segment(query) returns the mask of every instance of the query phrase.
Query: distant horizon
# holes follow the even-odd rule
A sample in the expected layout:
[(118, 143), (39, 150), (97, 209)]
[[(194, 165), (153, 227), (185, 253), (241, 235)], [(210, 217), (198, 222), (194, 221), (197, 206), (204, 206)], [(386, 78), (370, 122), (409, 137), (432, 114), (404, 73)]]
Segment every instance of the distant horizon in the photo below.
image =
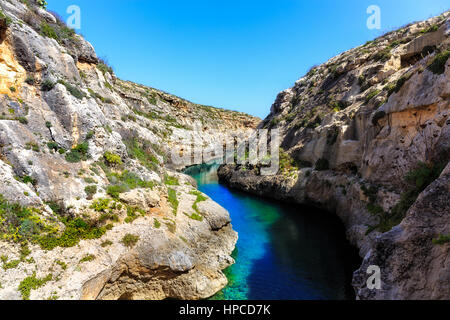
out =
[[(137, 0), (126, 4), (117, 0), (107, 2), (80, 0), (75, 3), (81, 10), (81, 30), (75, 30), (93, 45), (99, 57), (108, 61), (120, 79), (137, 83), (168, 93), (197, 104), (249, 114), (263, 119), (267, 117), (278, 93), (291, 87), (313, 66), (322, 64), (335, 56), (372, 40), (412, 22), (426, 20), (449, 10), (447, 2), (442, 0), (422, 1), (399, 0), (394, 2), (388, 0), (348, 2), (338, 5), (332, 0), (323, 0), (322, 4), (287, 0), (275, 1), (248, 1), (244, 3), (232, 0), (224, 4), (199, 0), (193, 3)], [(369, 30), (365, 24), (369, 16), (366, 9), (374, 4), (381, 8), (381, 29)], [(70, 16), (66, 11), (69, 6), (75, 4), (70, 0), (48, 0), (48, 10), (56, 12), (65, 20)], [(105, 28), (97, 28), (100, 23)]]

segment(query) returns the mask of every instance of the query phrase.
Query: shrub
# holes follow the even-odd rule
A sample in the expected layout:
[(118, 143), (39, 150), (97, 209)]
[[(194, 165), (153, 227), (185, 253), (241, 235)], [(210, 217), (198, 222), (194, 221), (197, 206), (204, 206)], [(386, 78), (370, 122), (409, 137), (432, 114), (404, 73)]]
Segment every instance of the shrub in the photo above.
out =
[(110, 199), (98, 199), (93, 202), (93, 204), (89, 207), (97, 212), (105, 212), (109, 207), (109, 205), (111, 201)]
[(47, 145), (49, 149), (49, 150), (57, 152), (55, 151), (58, 151), (59, 147), (58, 143), (54, 142), (48, 142)]
[(164, 183), (167, 185), (175, 186), (179, 186), (180, 184), (179, 185), (179, 180), (175, 177), (170, 176), (167, 174), (165, 174), (164, 179)]
[(117, 166), (122, 164), (122, 160), (120, 156), (114, 153), (108, 151), (104, 153), (104, 158), (109, 166)]
[(131, 248), (135, 246), (139, 240), (139, 236), (134, 235), (130, 234), (126, 234), (122, 239), (121, 242), (124, 246)]
[(175, 190), (170, 188), (168, 190), (168, 201), (172, 207), (174, 215), (177, 215), (178, 208), (179, 202), (177, 198), (177, 194)]
[(372, 90), (372, 91), (368, 93), (365, 99), (365, 103), (367, 103), (371, 100), (381, 92), (380, 90), (376, 89), (377, 90)]
[(423, 35), (424, 34), (437, 31), (439, 28), (439, 26), (437, 25), (432, 25), (434, 26), (430, 26), (429, 28), (424, 29), (420, 31)]
[(72, 247), (78, 244), (80, 240), (89, 240), (98, 239), (102, 237), (106, 232), (105, 228), (99, 228), (88, 223), (81, 218), (77, 218), (73, 220), (62, 218), (61, 220), (65, 226), (65, 230), (60, 236), (48, 235), (38, 237), (38, 242), (42, 249), (47, 250), (51, 250), (57, 247)]
[(329, 161), (326, 159), (322, 159), (324, 158), (317, 160), (315, 167), (316, 170), (319, 171), (324, 171), (329, 170)]
[(92, 185), (85, 187), (85, 191), (89, 198), (93, 198), (91, 197), (97, 193), (97, 186), (95, 185)]
[(55, 84), (54, 82), (49, 79), (47, 79), (43, 81), (41, 85), (41, 90), (46, 92), (49, 91), (50, 91), (54, 88)]
[(161, 223), (155, 218), (154, 219), (154, 226), (157, 230), (158, 229), (161, 227)]
[(101, 243), (102, 248), (103, 247), (104, 248), (112, 245), (113, 243), (112, 241), (108, 240), (104, 241)]
[(107, 187), (107, 194), (111, 196), (112, 198), (117, 199), (118, 199), (120, 194), (129, 191), (129, 189), (124, 185), (112, 185)]
[(34, 77), (27, 77), (25, 81), (26, 83), (30, 85), (34, 85), (35, 84), (35, 80)]
[(441, 53), (437, 54), (432, 63), (428, 66), (428, 70), (429, 70), (435, 74), (443, 74), (445, 71), (445, 66), (447, 61), (450, 56), (450, 51), (446, 50)]
[(20, 282), (18, 289), (22, 296), (23, 301), (24, 300), (29, 300), (30, 296), (31, 290), (35, 290), (43, 286), (48, 282), (52, 280), (53, 276), (50, 274), (43, 278), (42, 279), (36, 278), (36, 273), (34, 272), (32, 276), (25, 278), (24, 280)]
[(392, 55), (391, 54), (391, 46), (390, 48), (389, 46), (384, 49), (381, 50), (374, 55), (374, 59), (377, 61), (385, 62), (389, 60), (390, 59)]
[(25, 125), (28, 124), (28, 119), (27, 121), (26, 117), (19, 117), (18, 120), (20, 123)]
[(89, 146), (87, 142), (83, 142), (83, 143), (78, 145), (72, 149), (69, 153), (67, 153), (65, 157), (68, 162), (72, 163), (76, 163), (78, 162), (87, 160)]
[(51, 38), (57, 40), (59, 40), (59, 37), (55, 29), (50, 25), (44, 21), (43, 21), (40, 26), (40, 30), (42, 35), (46, 37)]
[(113, 68), (110, 66), (109, 66), (107, 62), (102, 59), (99, 59), (99, 63), (97, 64), (97, 68), (104, 74), (108, 73), (112, 74), (113, 72)]
[(58, 83), (63, 84), (66, 88), (69, 93), (75, 97), (80, 100), (86, 95), (79, 90), (79, 89), (63, 80), (58, 80)]
[(8, 26), (13, 22), (12, 18), (4, 14), (4, 13), (0, 8), (0, 20), (3, 20), (5, 22), (6, 26)]
[(450, 235), (439, 235), (439, 237), (435, 239), (432, 240), (433, 244), (439, 245), (443, 245), (447, 243), (450, 243)]
[(152, 146), (149, 142), (145, 141), (141, 142), (134, 138), (124, 142), (127, 148), (128, 155), (132, 158), (136, 159), (145, 167), (151, 170), (156, 170), (157, 166), (159, 162), (157, 158), (153, 153)]
[(91, 254), (89, 254), (85, 256), (80, 260), (80, 263), (90, 262), (94, 260), (95, 258), (95, 256)]

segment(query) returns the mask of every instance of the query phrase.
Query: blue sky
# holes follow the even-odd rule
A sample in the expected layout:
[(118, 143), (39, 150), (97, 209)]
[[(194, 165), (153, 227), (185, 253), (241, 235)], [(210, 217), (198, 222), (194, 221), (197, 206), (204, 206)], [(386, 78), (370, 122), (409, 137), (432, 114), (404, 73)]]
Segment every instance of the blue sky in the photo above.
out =
[[(74, 4), (81, 8), (81, 30), (77, 31), (93, 44), (98, 55), (107, 59), (119, 77), (160, 89), (198, 103), (246, 112), (263, 118), (267, 115), (278, 92), (290, 87), (313, 65), (322, 63), (335, 55), (364, 43), (386, 32), (411, 22), (428, 18), (449, 9), (448, 0), (279, 0), (228, 0), (224, 1), (208, 0), (48, 0), (48, 9), (59, 13), (64, 19), (68, 19), (67, 7)], [(366, 26), (368, 6), (374, 4), (381, 8), (381, 30), (369, 30)]]

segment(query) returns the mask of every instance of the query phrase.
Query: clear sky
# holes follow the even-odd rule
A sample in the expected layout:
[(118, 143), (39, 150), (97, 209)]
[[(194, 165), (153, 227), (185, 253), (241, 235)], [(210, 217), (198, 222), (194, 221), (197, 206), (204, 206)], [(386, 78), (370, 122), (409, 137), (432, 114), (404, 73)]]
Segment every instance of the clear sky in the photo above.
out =
[[(93, 44), (98, 55), (107, 59), (114, 68), (118, 77), (160, 89), (198, 103), (246, 112), (263, 118), (267, 115), (278, 92), (290, 87), (313, 65), (322, 63), (335, 55), (364, 43), (382, 34), (411, 22), (428, 18), (450, 9), (449, 0), (257, 0), (84, 0), (48, 0), (48, 9), (57, 12), (66, 20), (69, 16), (66, 12), (68, 5), (78, 5), (81, 10), (81, 30), (76, 30)], [(365, 12), (370, 5), (378, 5), (381, 10), (381, 30), (369, 30), (365, 24), (370, 15)]]

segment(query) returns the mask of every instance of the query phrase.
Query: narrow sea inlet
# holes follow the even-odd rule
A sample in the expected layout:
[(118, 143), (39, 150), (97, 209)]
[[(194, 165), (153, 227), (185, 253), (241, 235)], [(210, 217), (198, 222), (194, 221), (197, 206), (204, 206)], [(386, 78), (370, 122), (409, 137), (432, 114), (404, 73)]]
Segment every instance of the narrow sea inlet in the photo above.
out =
[(231, 216), (233, 228), (239, 233), (239, 239), (233, 256), (237, 263), (225, 270), (230, 284), (211, 299), (230, 300), (252, 299), (263, 300), (309, 300), (313, 299), (324, 300), (342, 300), (355, 298), (351, 283), (352, 272), (358, 268), (359, 258), (356, 250), (350, 246), (345, 237), (344, 227), (337, 217), (313, 208), (304, 207), (294, 204), (285, 204), (232, 190), (218, 183), (217, 165), (202, 165), (189, 168), (185, 172), (197, 180), (199, 189), (228, 210)]

